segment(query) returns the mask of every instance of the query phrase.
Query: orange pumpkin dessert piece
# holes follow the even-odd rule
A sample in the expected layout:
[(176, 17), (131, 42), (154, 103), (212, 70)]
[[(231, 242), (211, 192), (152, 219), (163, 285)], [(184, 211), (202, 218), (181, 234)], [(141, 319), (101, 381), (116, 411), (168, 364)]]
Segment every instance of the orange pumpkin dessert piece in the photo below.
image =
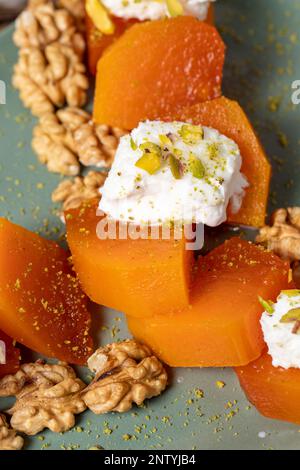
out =
[(97, 65), (98, 61), (106, 49), (112, 44), (130, 27), (138, 21), (136, 20), (125, 20), (121, 18), (112, 18), (114, 25), (115, 29), (113, 34), (105, 34), (100, 31), (94, 24), (91, 18), (86, 14), (86, 35), (88, 54), (88, 60), (89, 70), (92, 75), (96, 75)]
[(264, 226), (267, 207), (271, 174), (271, 166), (250, 122), (246, 115), (238, 103), (227, 98), (223, 97), (204, 103), (200, 103), (188, 108), (177, 114), (173, 114), (168, 120), (177, 120), (190, 122), (194, 124), (199, 124), (214, 128), (224, 135), (234, 140), (239, 147), (243, 161), (241, 170), (246, 177), (249, 183), (249, 187), (246, 191), (241, 210), (235, 214), (228, 212), (228, 222), (241, 224), (256, 227)]
[(3, 342), (5, 345), (5, 353), (6, 357), (5, 360), (5, 364), (0, 364), (0, 379), (6, 375), (11, 374), (15, 374), (19, 368), (20, 354), (20, 350), (14, 347), (14, 341), (1, 331), (0, 332), (0, 342)]
[(193, 264), (193, 252), (185, 249), (185, 239), (181, 240), (146, 239), (99, 239), (96, 232), (97, 225), (102, 219), (96, 215), (98, 200), (87, 204), (80, 209), (71, 210), (66, 213), (67, 237), (72, 254), (74, 266), (86, 294), (96, 303), (125, 312), (137, 317), (144, 317), (187, 306), (189, 302), (189, 293), (190, 277)]
[(215, 24), (215, 16), (214, 5), (211, 3), (210, 3), (207, 15), (207, 17), (205, 21), (207, 23), (213, 25)]
[(257, 408), (260, 413), (269, 418), (277, 419), (294, 423), (300, 425), (300, 408), (299, 404), (300, 384), (300, 370), (293, 368), (287, 369), (272, 366), (272, 357), (265, 351), (263, 355), (255, 361), (244, 367), (240, 367), (235, 369), (241, 385), (251, 403)]
[(54, 357), (60, 360), (72, 363), (84, 364), (92, 351), (92, 340), (89, 335), (90, 315), (87, 310), (87, 300), (69, 264), (67, 253), (54, 242), (46, 240), (35, 234), (0, 217), (0, 328), (11, 337), (33, 350), (50, 357)]
[[(98, 61), (108, 47), (114, 43), (125, 31), (133, 25), (140, 22), (136, 19), (129, 19), (131, 20), (115, 17), (110, 17), (110, 18), (114, 25), (114, 30), (113, 34), (104, 34), (96, 27), (92, 19), (86, 13), (86, 34), (88, 54), (88, 60), (89, 70), (92, 75), (96, 75), (97, 65)], [(210, 4), (207, 16), (206, 23), (213, 25), (214, 23), (214, 8), (212, 4)]]
[(112, 45), (98, 62), (96, 89), (94, 105), (94, 120), (98, 123), (129, 129), (136, 127), (139, 122), (148, 119), (163, 118), (180, 111), (183, 107), (218, 97), (221, 93), (222, 75), (225, 51), (225, 46), (218, 32), (214, 27), (189, 16), (180, 17), (147, 22), (134, 25), (123, 34), (121, 38)]
[(149, 318), (139, 319), (127, 316), (128, 326), (134, 337), (148, 344), (160, 358), (170, 366), (179, 367), (216, 367), (244, 365), (259, 357), (264, 347), (264, 343), (259, 320), (263, 310), (257, 296), (275, 300), (280, 290), (287, 285), (289, 265), (274, 255), (248, 242), (235, 237), (198, 260), (196, 276), (191, 291), (191, 306), (174, 314), (153, 316)]

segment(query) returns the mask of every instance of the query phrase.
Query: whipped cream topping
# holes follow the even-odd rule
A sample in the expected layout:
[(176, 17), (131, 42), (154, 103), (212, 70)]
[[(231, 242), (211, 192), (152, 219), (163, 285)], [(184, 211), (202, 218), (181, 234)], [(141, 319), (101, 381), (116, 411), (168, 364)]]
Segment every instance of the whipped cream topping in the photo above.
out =
[[(112, 15), (127, 19), (134, 18), (141, 21), (150, 20), (156, 20), (171, 16), (170, 15), (166, 0), (101, 0), (103, 4)], [(202, 20), (206, 19), (210, 2), (216, 0), (180, 0), (181, 6), (182, 4), (184, 14), (194, 16)]]
[(269, 353), (272, 358), (272, 364), (276, 367), (281, 367), (286, 369), (291, 368), (300, 368), (300, 321), (298, 330), (297, 318), (300, 317), (300, 290), (292, 290), (288, 291), (282, 291), (278, 297), (276, 303), (270, 304), (270, 308), (263, 313), (260, 321), (262, 328), (265, 341), (268, 347)]
[(193, 222), (216, 226), (226, 221), (228, 204), (231, 203), (232, 210), (236, 212), (240, 209), (245, 189), (248, 185), (247, 181), (240, 171), (242, 160), (238, 146), (235, 142), (211, 128), (191, 125), (181, 122), (146, 121), (142, 123), (128, 135), (121, 138), (109, 176), (100, 191), (102, 195), (99, 208), (110, 217), (115, 220), (130, 222), (136, 225), (160, 225), (175, 222), (189, 223)]

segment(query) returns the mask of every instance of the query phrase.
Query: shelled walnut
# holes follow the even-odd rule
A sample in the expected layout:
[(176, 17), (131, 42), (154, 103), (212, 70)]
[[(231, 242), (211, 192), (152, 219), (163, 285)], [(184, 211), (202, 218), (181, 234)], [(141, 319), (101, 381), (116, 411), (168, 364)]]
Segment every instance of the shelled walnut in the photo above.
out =
[(85, 385), (81, 380), (77, 378), (73, 369), (65, 363), (61, 363), (52, 365), (37, 361), (36, 363), (26, 364), (22, 365), (19, 371), (14, 375), (7, 376), (0, 380), (0, 397), (16, 396), (16, 401), (14, 405), (7, 413), (11, 415), (11, 425), (13, 429), (29, 435), (34, 435), (46, 428), (54, 432), (63, 432), (72, 428), (75, 423), (75, 419), (74, 415), (83, 412), (86, 408), (84, 402), (80, 396), (80, 392), (84, 389)]
[(58, 2), (59, 6), (64, 8), (68, 10), (76, 19), (79, 23), (79, 27), (83, 28), (84, 27), (85, 15), (85, 0), (59, 0)]
[(38, 125), (34, 128), (33, 133), (32, 147), (41, 163), (46, 164), (49, 171), (69, 176), (74, 176), (79, 174), (80, 170), (80, 165), (78, 160), (78, 156), (73, 136), (73, 133), (75, 129), (85, 123), (90, 119), (90, 115), (79, 108), (69, 107), (58, 111), (44, 114), (40, 119)]
[(15, 67), (12, 82), (14, 87), (19, 90), (21, 99), (26, 107), (30, 108), (34, 115), (41, 116), (46, 112), (52, 111), (65, 105), (82, 107), (86, 104), (87, 98), (88, 80), (86, 68), (83, 62), (83, 57), (85, 49), (85, 41), (83, 33), (79, 30), (77, 18), (68, 9), (57, 6), (57, 2), (44, 2), (32, 1), (27, 9), (21, 13), (16, 22), (14, 37), (15, 44), (20, 48), (18, 61)]
[(256, 239), (256, 242), (264, 245), (282, 258), (291, 262), (294, 282), (299, 289), (300, 287), (300, 207), (294, 207), (286, 209), (282, 208), (275, 211), (271, 218), (271, 225), (262, 227)]
[(273, 251), (281, 257), (290, 261), (296, 261), (300, 260), (300, 207), (292, 207), (294, 208), (283, 209), (279, 209), (274, 212), (271, 219), (271, 225), (262, 227), (256, 239), (257, 244), (258, 243), (264, 244), (268, 249)]
[(96, 166), (109, 168), (113, 161), (121, 137), (127, 133), (121, 129), (104, 125), (94, 124), (92, 120), (91, 120), (78, 128), (74, 134), (74, 138), (80, 161), (84, 166)]
[(104, 183), (107, 176), (107, 172), (99, 172), (91, 171), (86, 176), (78, 177), (69, 180), (65, 180), (61, 182), (52, 194), (52, 201), (56, 203), (58, 202), (62, 204), (62, 210), (74, 209), (81, 206), (81, 204), (85, 201), (96, 198), (100, 198), (99, 189)]
[(93, 123), (92, 116), (79, 108), (73, 107), (68, 107), (58, 111), (57, 114), (58, 119), (65, 128), (72, 135), (73, 145), (79, 160), (83, 166), (95, 166), (107, 168), (111, 166), (113, 160), (121, 137), (127, 133), (121, 129), (104, 125)]
[(65, 363), (47, 364), (42, 360), (32, 363), (22, 365), (17, 373), (13, 375), (8, 375), (0, 379), (0, 397), (16, 396), (16, 401), (13, 407), (5, 412), (12, 417), (9, 427), (4, 416), (0, 414), (0, 450), (9, 449), (21, 449), (23, 445), (23, 438), (16, 436), (16, 431), (22, 432), (28, 435), (34, 435), (46, 428), (54, 432), (64, 432), (72, 428), (75, 423), (75, 415), (83, 412), (88, 407), (93, 413), (100, 414), (111, 411), (124, 412), (129, 410), (134, 402), (140, 406), (146, 399), (160, 395), (167, 385), (167, 374), (162, 364), (152, 353), (148, 347), (133, 340), (126, 340), (119, 343), (110, 344), (97, 350), (88, 361), (89, 369), (96, 374), (91, 384), (87, 386), (77, 377), (74, 370)]
[(14, 72), (13, 76), (12, 83), (15, 88), (19, 90), (20, 94), (20, 98), (23, 103), (25, 107), (31, 109), (32, 114), (36, 116), (41, 116), (46, 113), (53, 112), (55, 108), (53, 103), (46, 93), (31, 79), (28, 73), (27, 67), (24, 61), (20, 57), (20, 59), (14, 68)]
[(82, 32), (78, 30), (77, 21), (76, 16), (72, 13), (70, 8), (66, 8), (62, 5), (57, 7), (55, 2), (47, 1), (36, 1), (30, 3), (28, 8), (23, 11), (16, 20), (16, 25), (13, 37), (14, 42), (18, 48), (37, 47), (42, 51), (45, 47), (54, 42), (67, 46), (75, 50), (79, 57), (82, 58), (85, 50), (85, 41)]
[(80, 170), (80, 163), (85, 166), (96, 165), (94, 166), (108, 167), (111, 165), (120, 137), (125, 134), (122, 130), (105, 126), (93, 124), (91, 115), (78, 107), (66, 107), (55, 112), (45, 113), (40, 119), (38, 125), (34, 128), (32, 146), (41, 163), (47, 164), (49, 171), (58, 173), (69, 176), (74, 176), (79, 174)]
[[(21, 99), (26, 107), (30, 108), (33, 114), (39, 116), (43, 115), (45, 108), (48, 112), (54, 110), (55, 107), (62, 107), (66, 103), (71, 106), (75, 106), (82, 107), (86, 102), (87, 98), (88, 80), (85, 67), (76, 54), (71, 48), (62, 45), (58, 43), (54, 43), (46, 47), (43, 52), (37, 47), (21, 48), (19, 55), (19, 59), (14, 69), (13, 80), (13, 86), (19, 90)], [(38, 107), (30, 95), (33, 85), (36, 89), (36, 93), (40, 94)]]
[(32, 147), (37, 155), (40, 162), (46, 165), (49, 171), (59, 173), (65, 175), (78, 175), (80, 171), (80, 167), (74, 146), (74, 142), (72, 136), (59, 121), (56, 114), (52, 113), (46, 113), (41, 119), (38, 125), (34, 128), (33, 133)]
[(88, 362), (89, 369), (96, 374), (94, 379), (90, 385), (82, 392), (82, 397), (85, 403), (90, 410), (97, 414), (101, 414), (111, 411), (124, 412), (131, 409), (133, 402), (140, 406), (145, 399), (160, 395), (167, 385), (167, 374), (162, 364), (152, 353), (148, 347), (139, 343), (134, 340), (126, 340), (126, 341), (111, 344), (97, 350), (91, 357)]
[(24, 443), (24, 439), (20, 436), (18, 436), (15, 430), (10, 428), (8, 424), (4, 415), (0, 414), (0, 451), (4, 451), (21, 450), (23, 447)]

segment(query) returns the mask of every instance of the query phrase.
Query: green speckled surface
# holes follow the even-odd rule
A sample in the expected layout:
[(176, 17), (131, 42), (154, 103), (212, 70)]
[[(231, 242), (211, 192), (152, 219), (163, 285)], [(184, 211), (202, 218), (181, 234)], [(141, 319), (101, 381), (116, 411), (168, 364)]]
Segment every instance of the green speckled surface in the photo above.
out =
[[(134, 408), (131, 412), (121, 415), (113, 414), (97, 417), (88, 412), (78, 418), (77, 428), (63, 435), (57, 435), (47, 432), (26, 440), (26, 449), (58, 449), (62, 448), (85, 449), (98, 445), (106, 449), (285, 449), (300, 448), (299, 427), (290, 424), (264, 419), (247, 402), (231, 370), (215, 370), (179, 369), (170, 371), (171, 385), (162, 396), (149, 402), (142, 408)], [(300, 143), (299, 139), (300, 107), (291, 105), (291, 82), (300, 78), (300, 30), (300, 2), (296, 0), (219, 0), (217, 4), (217, 22), (228, 47), (225, 74), (224, 92), (228, 96), (238, 99), (249, 113), (273, 164), (274, 172), (269, 209), (299, 203), (299, 157)], [(50, 199), (50, 195), (60, 178), (49, 173), (38, 163), (30, 148), (31, 132), (34, 120), (22, 106), (16, 93), (9, 84), (17, 52), (11, 41), (11, 29), (0, 33), (0, 78), (7, 83), (7, 105), (0, 105), (0, 214), (33, 230), (38, 230), (47, 237), (59, 238), (62, 228)], [(100, 322), (98, 340), (103, 344), (128, 335), (121, 314), (105, 311), (94, 316)], [(215, 385), (216, 380), (223, 380), (227, 385), (220, 390)], [(199, 399), (195, 394), (196, 388), (204, 391), (204, 397)], [(4, 409), (10, 401), (0, 400), (0, 409)]]

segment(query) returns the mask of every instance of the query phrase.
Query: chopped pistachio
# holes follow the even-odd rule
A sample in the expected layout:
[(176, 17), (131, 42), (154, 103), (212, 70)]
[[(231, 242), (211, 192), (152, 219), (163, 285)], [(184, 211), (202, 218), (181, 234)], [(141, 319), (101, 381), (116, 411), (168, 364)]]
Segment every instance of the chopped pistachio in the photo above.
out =
[(300, 321), (300, 308), (296, 308), (289, 310), (285, 315), (284, 314), (280, 320), (280, 323), (289, 323), (297, 321)]
[(159, 134), (159, 139), (162, 145), (165, 146), (172, 146), (172, 143), (170, 139), (167, 135), (163, 134), (161, 134), (160, 136)]
[(205, 173), (205, 169), (202, 163), (196, 156), (192, 155), (191, 155), (189, 159), (189, 169), (192, 174), (195, 178), (201, 179), (204, 177)]
[(260, 296), (258, 296), (258, 299), (260, 303), (267, 313), (271, 315), (274, 313), (273, 302), (269, 300), (270, 301), (265, 300)]
[(173, 175), (175, 179), (181, 179), (180, 163), (174, 156), (175, 155), (170, 154), (169, 157), (169, 163), (172, 174)]
[(152, 142), (145, 142), (139, 146), (140, 150), (141, 150), (145, 153), (154, 153), (159, 155), (160, 157), (162, 152), (160, 146)]
[(130, 144), (133, 151), (137, 150), (137, 148), (138, 148), (136, 143), (134, 141), (132, 137), (130, 139)]
[(135, 166), (142, 169), (146, 171), (151, 175), (156, 173), (161, 167), (161, 156), (156, 153), (145, 153), (135, 164)]
[(281, 294), (283, 294), (289, 297), (299, 296), (300, 294), (300, 290), (298, 289), (292, 289), (288, 290), (283, 290), (282, 289)]
[(203, 140), (204, 134), (203, 128), (200, 126), (191, 125), (187, 124), (184, 124), (179, 131), (179, 134), (185, 144), (196, 144), (201, 140)]
[(174, 147), (173, 152), (174, 156), (178, 159), (181, 159), (183, 156), (183, 151), (179, 149), (175, 148)]
[(168, 11), (171, 17), (175, 17), (178, 16), (183, 15), (184, 11), (182, 6), (179, 0), (166, 0)]
[(108, 35), (114, 34), (115, 28), (114, 24), (111, 19), (109, 14), (104, 6), (97, 0), (86, 0), (86, 9), (88, 16), (92, 19), (95, 26), (99, 29), (101, 33)]

